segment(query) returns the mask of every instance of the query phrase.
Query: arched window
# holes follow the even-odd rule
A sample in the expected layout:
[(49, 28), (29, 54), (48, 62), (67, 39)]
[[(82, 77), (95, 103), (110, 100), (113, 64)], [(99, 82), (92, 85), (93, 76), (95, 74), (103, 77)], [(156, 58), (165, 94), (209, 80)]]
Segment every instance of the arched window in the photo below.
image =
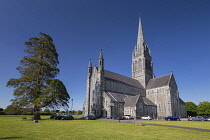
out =
[(148, 60), (146, 58), (145, 63), (146, 63), (145, 66), (147, 70), (148, 68)]
[(138, 70), (138, 63), (139, 62), (135, 61), (135, 70)]
[(141, 64), (141, 59), (139, 59), (139, 64), (138, 62), (139, 67), (139, 71), (142, 67)]

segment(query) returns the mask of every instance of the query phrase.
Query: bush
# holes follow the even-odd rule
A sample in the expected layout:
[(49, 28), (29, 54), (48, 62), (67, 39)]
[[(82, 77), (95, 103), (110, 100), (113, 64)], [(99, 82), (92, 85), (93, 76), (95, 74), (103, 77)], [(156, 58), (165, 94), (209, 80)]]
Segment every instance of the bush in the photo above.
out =
[(33, 112), (21, 112), (21, 115), (33, 115)]
[(41, 112), (40, 115), (52, 115), (54, 113), (46, 112)]
[(7, 115), (2, 111), (0, 111), (0, 115)]

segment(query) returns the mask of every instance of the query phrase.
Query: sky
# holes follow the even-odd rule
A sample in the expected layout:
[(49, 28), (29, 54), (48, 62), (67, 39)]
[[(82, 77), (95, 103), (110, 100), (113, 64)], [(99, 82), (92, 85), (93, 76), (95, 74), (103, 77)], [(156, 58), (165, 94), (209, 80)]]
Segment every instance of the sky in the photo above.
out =
[(78, 110), (82, 110), (86, 92), (87, 67), (90, 58), (92, 59), (92, 63), (97, 66), (100, 49), (103, 49), (104, 63), (105, 69), (131, 78), (131, 66), (132, 52), (137, 40), (138, 23), (140, 14), (141, 17), (145, 40), (151, 51), (155, 77), (159, 77), (173, 72), (177, 83), (180, 97), (186, 102), (193, 102), (197, 104), (204, 101), (210, 101), (210, 24), (210, 0), (38, 0), (34, 1), (30, 0), (0, 0), (0, 102), (0, 108), (5, 108), (12, 103), (9, 101), (14, 98), (13, 93), (13, 88), (6, 87), (8, 80), (12, 78), (20, 78), (20, 74), (16, 69), (20, 64), (20, 60), (27, 55), (24, 51), (27, 47), (23, 44), (32, 37), (38, 37), (38, 33), (41, 32), (48, 34), (52, 37), (59, 56), (59, 65), (60, 73), (56, 78), (60, 79), (65, 85), (70, 96), (73, 101), (73, 108), (71, 100), (69, 104), (69, 109)]

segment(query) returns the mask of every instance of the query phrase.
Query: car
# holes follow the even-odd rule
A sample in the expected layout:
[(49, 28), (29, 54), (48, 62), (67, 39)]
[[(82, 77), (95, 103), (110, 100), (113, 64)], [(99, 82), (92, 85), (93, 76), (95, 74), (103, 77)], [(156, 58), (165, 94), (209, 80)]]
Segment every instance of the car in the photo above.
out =
[(56, 116), (57, 115), (52, 115), (51, 114), (50, 119), (54, 119)]
[(146, 120), (153, 120), (151, 119), (153, 118), (148, 115), (141, 117), (141, 119)]
[(180, 118), (179, 117), (171, 116), (167, 116), (169, 117), (165, 117), (165, 120), (169, 121), (173, 120), (176, 121), (180, 121)]
[(62, 120), (74, 120), (74, 117), (72, 116), (65, 116), (60, 119)]
[(95, 120), (97, 118), (93, 115), (88, 115), (90, 116), (86, 116), (85, 119), (88, 120)]
[(121, 116), (117, 117), (117, 120), (124, 120), (126, 118), (124, 116)]
[(196, 117), (192, 117), (188, 118), (188, 121), (205, 121), (206, 119), (204, 117), (200, 116), (194, 116)]
[(124, 118), (127, 119), (134, 119), (129, 115), (125, 115)]
[(57, 116), (53, 119), (57, 120), (61, 120), (64, 116)]
[(117, 120), (118, 116), (112, 116), (109, 118), (116, 120)]
[(207, 120), (205, 121), (210, 121), (210, 117), (205, 119)]

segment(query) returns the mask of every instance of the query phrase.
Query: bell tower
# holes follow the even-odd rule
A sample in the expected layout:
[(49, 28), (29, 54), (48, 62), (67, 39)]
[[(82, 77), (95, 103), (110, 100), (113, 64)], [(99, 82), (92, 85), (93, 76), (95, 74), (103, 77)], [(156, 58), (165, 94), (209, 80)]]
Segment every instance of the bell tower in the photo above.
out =
[(146, 88), (147, 84), (149, 81), (149, 80), (154, 78), (153, 72), (153, 68), (152, 57), (149, 49), (144, 39), (143, 30), (142, 26), (141, 19), (139, 19), (139, 25), (138, 29), (137, 44), (135, 46), (134, 50), (132, 54), (132, 78), (136, 79), (137, 80), (141, 83), (144, 88)]

